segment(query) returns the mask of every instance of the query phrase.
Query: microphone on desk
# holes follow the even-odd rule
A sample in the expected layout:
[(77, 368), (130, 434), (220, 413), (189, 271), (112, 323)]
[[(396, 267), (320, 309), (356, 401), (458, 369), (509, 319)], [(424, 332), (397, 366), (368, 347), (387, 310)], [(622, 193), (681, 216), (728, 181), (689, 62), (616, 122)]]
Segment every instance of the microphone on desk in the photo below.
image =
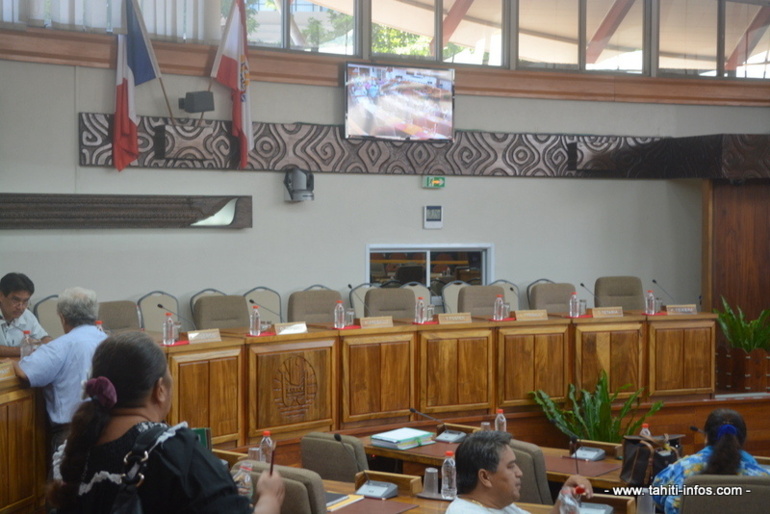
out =
[(583, 288), (591, 294), (591, 295), (594, 299), (596, 302), (596, 295), (582, 282), (581, 281), (580, 286)]
[(579, 469), (579, 460), (575, 455), (577, 451), (578, 447), (578, 442), (579, 438), (576, 434), (565, 427), (562, 430), (562, 427), (558, 427), (556, 419), (551, 418), (547, 420), (551, 423), (561, 431), (568, 435), (569, 439), (569, 450), (570, 458), (573, 458), (575, 460), (576, 474), (580, 474)]
[[(450, 430), (445, 428), (442, 432), (436, 436), (435, 441), (439, 442), (458, 443), (462, 441), (466, 436), (465, 432)], [(438, 426), (444, 425), (444, 421), (419, 411), (410, 407), (409, 409), (411, 413), (442, 423)]]
[(261, 309), (263, 309), (279, 317), (279, 321), (281, 317), (280, 314), (262, 305), (256, 303), (253, 299), (249, 299), (248, 301), (252, 304), (257, 306)]
[(409, 411), (412, 413), (441, 423), (444, 423), (444, 421), (440, 419), (416, 410), (410, 406)]
[(158, 303), (157, 306), (159, 308), (174, 315), (178, 318), (190, 324), (193, 328), (195, 327), (195, 323), (191, 320), (182, 316), (178, 313), (174, 311), (167, 308), (160, 303)]
[(676, 302), (676, 301), (673, 296), (666, 291), (657, 281), (657, 280), (653, 278), (652, 281), (653, 285), (654, 284), (662, 291), (674, 302)]
[(352, 458), (358, 472), (362, 472), (366, 478), (367, 482), (369, 482), (368, 474), (367, 474), (366, 470), (362, 469), (356, 457), (354, 452), (348, 445), (344, 443), (340, 434), (334, 432), (333, 436), (336, 441), (340, 443), (345, 450), (350, 456)]
[(352, 285), (349, 282), (348, 287), (355, 298), (360, 302), (363, 307), (365, 317), (366, 316), (370, 316), (368, 309), (368, 308), (365, 302), (355, 290)]
[(369, 478), (368, 471), (360, 466), (358, 461), (353, 451), (344, 443), (340, 434), (336, 433), (332, 435), (336, 441), (340, 443), (354, 460), (357, 470), (363, 474), (366, 480), (363, 485), (356, 490), (356, 494), (369, 498), (386, 499), (394, 497), (398, 495), (398, 490), (397, 485), (389, 482), (374, 481)]

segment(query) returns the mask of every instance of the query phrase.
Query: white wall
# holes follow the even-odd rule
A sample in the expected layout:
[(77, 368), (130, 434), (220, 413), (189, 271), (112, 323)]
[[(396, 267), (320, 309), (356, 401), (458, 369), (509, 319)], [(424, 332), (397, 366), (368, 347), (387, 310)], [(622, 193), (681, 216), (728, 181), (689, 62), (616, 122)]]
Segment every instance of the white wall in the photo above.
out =
[[(37, 193), (184, 194), (252, 194), (254, 228), (243, 230), (190, 229), (140, 230), (25, 230), (0, 232), (0, 272), (22, 271), (36, 282), (38, 299), (74, 284), (95, 289), (101, 300), (134, 299), (155, 288), (170, 291), (186, 305), (192, 292), (211, 286), (234, 294), (262, 284), (278, 290), (286, 299), (291, 292), (320, 281), (347, 294), (347, 284), (366, 281), (365, 250), (367, 244), (408, 243), (493, 243), (495, 248), (495, 278), (508, 278), (522, 287), (540, 277), (591, 285), (600, 275), (635, 274), (648, 286), (654, 277), (681, 302), (697, 301), (700, 290), (701, 226), (700, 180), (668, 181), (449, 177), (444, 190), (422, 190), (418, 176), (376, 176), (316, 173), (316, 201), (299, 204), (284, 203), (280, 172), (213, 171), (81, 168), (78, 164), (77, 117), (78, 112), (113, 112), (114, 71), (0, 61), (0, 191)], [(496, 131), (664, 136), (683, 136), (714, 133), (770, 133), (770, 109), (627, 104), (491, 98), (461, 96), (456, 99), (458, 128)], [(342, 124), (343, 95), (340, 89), (252, 82), (253, 120)], [(166, 115), (158, 83), (140, 86), (137, 97), (139, 115)], [(165, 76), (165, 84), (173, 105), (187, 91), (205, 89), (209, 84), (202, 78)], [(421, 208), (428, 203), (445, 206), (445, 229), (428, 231), (421, 228)], [(216, 112), (207, 118), (230, 119), (228, 95), (215, 84)]]

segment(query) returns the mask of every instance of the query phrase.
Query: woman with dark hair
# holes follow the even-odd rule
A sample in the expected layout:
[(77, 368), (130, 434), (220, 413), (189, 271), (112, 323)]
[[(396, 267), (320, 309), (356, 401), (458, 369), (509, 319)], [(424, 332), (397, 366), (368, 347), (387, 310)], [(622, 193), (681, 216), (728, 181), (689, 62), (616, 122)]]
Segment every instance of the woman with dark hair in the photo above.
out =
[(652, 496), (656, 503), (668, 514), (678, 514), (682, 496), (677, 492), (683, 487), (685, 479), (693, 475), (704, 474), (761, 476), (770, 475), (770, 472), (759, 466), (754, 458), (742, 449), (747, 435), (746, 423), (738, 412), (728, 409), (715, 409), (707, 418), (704, 429), (707, 446), (699, 452), (683, 458), (667, 467), (656, 476), (652, 488), (665, 487), (668, 494)]
[[(85, 391), (90, 400), (83, 402), (72, 419), (70, 434), (62, 454), (54, 457), (54, 482), (49, 491), (49, 502), (58, 508), (58, 513), (110, 513), (125, 467), (123, 459), (131, 450), (138, 436), (161, 423), (166, 418), (171, 406), (172, 381), (163, 352), (147, 335), (139, 332), (128, 332), (109, 338), (98, 347), (92, 361), (92, 378), (87, 381)], [(150, 454), (144, 480), (138, 490), (145, 513), (233, 513), (278, 514), (284, 495), (283, 481), (277, 473), (262, 473), (257, 485), (259, 501), (253, 512), (246, 497), (240, 496), (224, 465), (198, 443), (195, 434), (183, 423), (163, 431), (158, 438), (160, 442)]]

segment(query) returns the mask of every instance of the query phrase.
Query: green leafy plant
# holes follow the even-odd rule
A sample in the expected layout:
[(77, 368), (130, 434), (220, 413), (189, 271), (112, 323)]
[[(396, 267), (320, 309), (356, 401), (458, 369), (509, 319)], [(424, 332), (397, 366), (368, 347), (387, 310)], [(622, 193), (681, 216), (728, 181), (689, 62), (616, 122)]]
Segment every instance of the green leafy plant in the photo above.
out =
[(593, 393), (582, 389), (579, 395), (574, 384), (569, 384), (567, 400), (562, 408), (552, 400), (548, 394), (541, 390), (533, 391), (532, 395), (545, 414), (562, 432), (571, 437), (574, 433), (578, 438), (615, 443), (622, 442), (624, 435), (636, 434), (645, 420), (662, 408), (664, 402), (660, 401), (653, 403), (647, 412), (639, 415), (638, 411), (641, 401), (642, 388), (632, 393), (614, 415), (612, 407), (620, 392), (632, 386), (627, 384), (614, 393), (610, 394), (607, 374), (603, 370)]
[(741, 308), (737, 307), (737, 313), (735, 313), (723, 296), (721, 297), (723, 308), (721, 312), (717, 310), (719, 326), (731, 346), (749, 352), (756, 349), (770, 350), (770, 310), (763, 310), (757, 319), (751, 321), (747, 321)]

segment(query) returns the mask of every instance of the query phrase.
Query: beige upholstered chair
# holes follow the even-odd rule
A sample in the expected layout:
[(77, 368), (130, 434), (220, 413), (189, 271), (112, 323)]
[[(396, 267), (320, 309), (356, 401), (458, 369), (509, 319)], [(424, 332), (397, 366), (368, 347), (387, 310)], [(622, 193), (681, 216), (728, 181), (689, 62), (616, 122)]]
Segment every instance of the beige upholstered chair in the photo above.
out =
[(595, 299), (595, 306), (600, 307), (620, 306), (625, 310), (644, 310), (644, 293), (641, 281), (638, 277), (628, 276), (613, 276), (611, 277), (601, 277), (597, 278), (594, 289)]
[[(275, 465), (273, 469), (280, 473), (285, 485), (285, 495), (280, 514), (327, 514), (325, 492), (322, 478), (315, 472), (310, 470), (285, 466)], [(252, 482), (256, 484), (262, 472), (270, 469), (270, 462), (252, 462)], [(241, 465), (237, 463), (231, 468), (234, 472)]]
[[(157, 290), (148, 293), (140, 298), (137, 302), (142, 318), (142, 326), (145, 330), (158, 332), (162, 330), (166, 312), (171, 312), (176, 315), (179, 311), (179, 306), (177, 298), (169, 293)], [(158, 307), (159, 303), (163, 308)]]
[(290, 295), (288, 303), (288, 322), (303, 321), (307, 323), (333, 323), (334, 319), (333, 314), (334, 308), (337, 301), (342, 299), (339, 292), (327, 289), (314, 289), (295, 292)]
[(442, 289), (442, 298), (445, 313), (458, 313), (458, 297), (460, 289), (470, 285), (466, 282), (458, 280), (447, 283)]
[(565, 313), (569, 312), (569, 299), (571, 295), (575, 290), (574, 285), (569, 283), (539, 283), (532, 286), (530, 290), (530, 309), (544, 309), (549, 313)]
[(282, 322), (282, 303), (280, 294), (274, 290), (263, 286), (259, 286), (250, 290), (244, 294), (247, 304), (249, 310), (254, 303), (260, 307), (260, 317), (261, 321), (266, 321), (273, 324)]
[[(395, 319), (413, 319), (415, 311), (415, 295), (409, 289), (401, 288), (375, 288), (367, 291), (365, 298), (365, 310), (368, 316), (391, 316)], [(429, 296), (425, 302), (430, 302)]]
[[(323, 479), (347, 482), (354, 482), (356, 473), (369, 469), (366, 454), (361, 440), (356, 437), (322, 432), (310, 432), (301, 438), (300, 442), (301, 462), (303, 468), (317, 472)], [(335, 435), (339, 437), (339, 441), (335, 439)]]
[(413, 292), (415, 300), (419, 297), (425, 298), (426, 302), (430, 300), (432, 296), (431, 290), (421, 282), (408, 282), (410, 283), (402, 284), (401, 288), (409, 290)]
[(206, 329), (217, 328), (221, 329), (228, 328), (249, 327), (249, 314), (246, 301), (244, 297), (239, 295), (228, 295), (224, 296), (216, 295), (208, 295), (200, 298), (195, 302), (193, 313), (193, 319), (197, 329)]
[(512, 310), (517, 310), (519, 307), (519, 289), (517, 285), (507, 280), (499, 279), (488, 285), (493, 286), (499, 286), (503, 288), (505, 298), (505, 302), (510, 304)]
[(193, 313), (195, 306), (195, 304), (199, 298), (206, 296), (214, 296), (218, 295), (221, 296), (225, 296), (225, 293), (217, 289), (213, 288), (206, 288), (195, 293), (191, 296), (190, 303), (190, 309)]
[(550, 491), (545, 464), (545, 460), (541, 449), (536, 445), (518, 440), (512, 439), (510, 445), (516, 456), (517, 465), (522, 471), (520, 494), (520, 502), (533, 503), (548, 505), (552, 505), (553, 501)]
[(33, 312), (41, 325), (46, 331), (51, 338), (56, 338), (64, 334), (64, 330), (62, 326), (60, 318), (57, 311), (58, 295), (50, 295), (40, 300), (34, 305)]
[(499, 286), (493, 286), (469, 285), (458, 290), (458, 301), (457, 312), (468, 312), (473, 316), (481, 316), (491, 318), (494, 311), (494, 304), (497, 296), (500, 295), (504, 296), (504, 289)]
[(136, 303), (126, 300), (121, 301), (113, 301), (103, 302), (99, 303), (98, 319), (102, 321), (104, 329), (112, 332), (116, 332), (134, 330), (141, 330), (142, 326), (139, 309)]
[(681, 514), (712, 514), (735, 513), (753, 513), (768, 512), (770, 504), (770, 477), (747, 476), (737, 475), (708, 475), (702, 474), (688, 477), (685, 481), (685, 486), (695, 486), (710, 487), (713, 491), (720, 487), (741, 487), (744, 494), (736, 495), (683, 495), (680, 510)]

